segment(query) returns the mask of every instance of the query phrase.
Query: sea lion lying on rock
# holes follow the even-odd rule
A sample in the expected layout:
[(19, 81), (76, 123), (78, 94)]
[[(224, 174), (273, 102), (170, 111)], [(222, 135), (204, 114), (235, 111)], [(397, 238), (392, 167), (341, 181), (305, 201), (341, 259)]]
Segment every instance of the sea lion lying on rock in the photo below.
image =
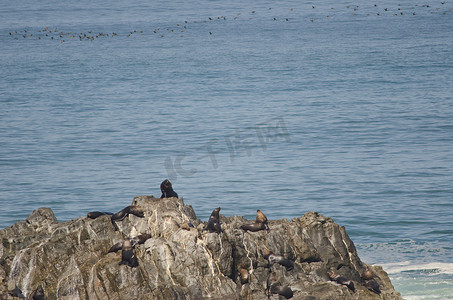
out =
[(286, 286), (282, 286), (278, 279), (278, 278), (275, 272), (271, 272), (273, 273), (270, 273), (268, 278), (267, 281), (267, 287), (266, 291), (269, 298), (271, 294), (277, 294), (283, 296), (287, 299), (289, 299), (293, 297), (293, 292), (290, 287)]
[(263, 257), (268, 260), (269, 269), (274, 263), (277, 263), (285, 267), (288, 272), (294, 268), (294, 262), (290, 260), (283, 257), (284, 256), (277, 255), (265, 248), (263, 251)]
[(379, 283), (374, 279), (374, 275), (372, 271), (367, 267), (369, 266), (365, 266), (365, 268), (362, 274), (362, 281), (364, 286), (371, 291), (377, 294), (380, 294), (381, 292)]
[(351, 291), (355, 292), (355, 287), (353, 282), (345, 277), (339, 275), (334, 273), (333, 271), (329, 271), (328, 274), (329, 277), (331, 281), (333, 281), (339, 284), (347, 286)]
[(87, 217), (91, 219), (95, 219), (103, 215), (113, 215), (113, 213), (109, 212), (104, 212), (96, 211), (92, 211), (94, 212), (89, 212), (87, 215)]
[(244, 230), (245, 231), (249, 231), (256, 232), (262, 230), (266, 230), (269, 232), (270, 230), (268, 225), (268, 221), (266, 216), (258, 209), (256, 218), (255, 223), (241, 225), (240, 228)]

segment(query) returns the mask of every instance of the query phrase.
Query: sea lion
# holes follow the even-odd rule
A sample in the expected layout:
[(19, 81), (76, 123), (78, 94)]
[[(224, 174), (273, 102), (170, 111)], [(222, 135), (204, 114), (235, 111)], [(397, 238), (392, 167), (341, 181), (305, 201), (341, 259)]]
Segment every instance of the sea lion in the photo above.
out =
[(339, 275), (329, 270), (328, 275), (331, 281), (337, 282), (339, 284), (347, 286), (348, 288), (354, 292), (355, 292), (355, 287), (353, 282), (345, 277)]
[(371, 291), (377, 294), (379, 294), (381, 293), (380, 289), (380, 285), (379, 284), (376, 280), (372, 279), (370, 280), (364, 280), (364, 286)]
[(211, 214), (207, 225), (203, 230), (209, 230), (209, 232), (212, 232), (221, 233), (221, 228), (219, 218), (219, 211), (222, 209), (219, 207), (217, 208), (215, 208)]
[(239, 270), (239, 272), (241, 284), (245, 284), (249, 282), (249, 273), (247, 269), (242, 267)]
[(294, 262), (291, 260), (284, 258), (283, 256), (277, 255), (273, 253), (267, 249), (264, 249), (263, 253), (263, 257), (268, 260), (269, 269), (274, 263), (277, 263), (285, 267), (288, 272), (294, 268)]
[(160, 188), (162, 193), (161, 198), (170, 198), (172, 197), (179, 198), (177, 193), (173, 190), (171, 182), (167, 179), (166, 179), (161, 183)]
[(143, 244), (150, 238), (151, 238), (151, 234), (148, 234), (144, 233), (146, 234), (141, 234), (131, 239), (130, 240), (133, 248), (135, 248), (136, 245)]
[(119, 242), (115, 244), (108, 250), (108, 253), (114, 252), (115, 253), (120, 250), (122, 250), (122, 248), (123, 242)]
[(132, 214), (138, 217), (144, 218), (144, 213), (140, 206), (128, 206), (116, 213), (111, 216), (111, 220), (114, 221), (120, 221), (130, 214)]
[(269, 298), (271, 294), (277, 294), (283, 296), (287, 299), (289, 299), (293, 297), (293, 292), (290, 287), (286, 286), (282, 286), (278, 279), (278, 278), (275, 272), (271, 272), (273, 273), (270, 273), (268, 278), (267, 281), (267, 285), (266, 292)]
[(113, 213), (109, 212), (104, 212), (96, 211), (92, 211), (94, 212), (89, 212), (87, 215), (87, 217), (91, 219), (95, 219), (103, 215), (113, 215)]
[(46, 298), (42, 285), (39, 285), (33, 292), (29, 298), (29, 299), (36, 300), (45, 300)]
[(262, 230), (266, 230), (269, 232), (270, 230), (268, 225), (268, 221), (266, 216), (258, 209), (257, 212), (255, 223), (248, 224), (244, 224), (239, 227), (245, 231), (249, 231), (256, 232)]
[(365, 280), (369, 280), (373, 279), (373, 272), (367, 267), (369, 266), (365, 266), (365, 268), (362, 274), (362, 278)]
[(123, 241), (122, 248), (122, 257), (120, 263), (119, 261), (119, 265), (123, 265), (124, 264), (132, 268), (137, 267), (138, 265), (138, 259), (133, 251), (131, 241), (127, 239)]
[(251, 223), (249, 224), (244, 224), (239, 227), (245, 231), (247, 231), (256, 232), (261, 230), (265, 230), (266, 228), (265, 224), (261, 223)]
[[(136, 248), (134, 247), (139, 244), (144, 244), (147, 239), (151, 238), (151, 235), (149, 234), (141, 234), (128, 240), (132, 243), (131, 244), (132, 248)], [(108, 253), (115, 252), (115, 253), (120, 250), (122, 250), (123, 244), (123, 242), (119, 242), (115, 244), (109, 249)]]

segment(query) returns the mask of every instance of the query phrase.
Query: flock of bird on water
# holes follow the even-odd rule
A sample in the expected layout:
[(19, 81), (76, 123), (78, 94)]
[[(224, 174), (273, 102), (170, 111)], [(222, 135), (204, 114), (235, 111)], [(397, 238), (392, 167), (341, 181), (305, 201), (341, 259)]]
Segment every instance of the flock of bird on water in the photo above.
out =
[[(100, 38), (122, 36), (128, 38), (135, 35), (145, 35), (144, 30), (135, 30), (122, 34), (114, 32), (106, 33), (90, 31), (86, 32), (68, 32), (53, 28), (46, 27), (37, 31), (33, 31), (29, 29), (20, 30), (16, 30), (9, 32), (9, 36), (16, 40), (23, 38), (33, 38), (38, 40), (47, 38), (48, 39), (60, 41), (60, 44), (70, 40), (93, 41)], [(210, 21), (231, 19), (236, 20), (241, 17), (241, 12), (230, 18), (225, 16), (215, 17), (209, 17), (205, 20), (185, 21), (171, 28), (156, 28), (150, 33), (162, 38), (167, 34), (176, 33), (180, 33), (181, 38), (188, 27), (190, 23), (205, 23)], [(405, 13), (399, 3), (396, 8), (381, 7), (377, 4), (372, 5), (376, 10), (372, 13), (366, 13), (367, 16), (374, 15), (380, 16), (383, 15), (404, 16)], [(418, 7), (430, 9), (432, 13), (440, 11), (441, 7), (434, 7), (429, 4), (425, 4), (421, 5), (415, 4), (407, 14), (413, 15), (417, 15), (416, 10)], [(345, 8), (352, 10), (352, 15), (359, 15), (362, 7), (355, 5), (349, 5)], [(289, 22), (295, 18), (290, 16), (280, 18), (274, 17), (269, 17), (276, 21), (283, 20)], [(253, 10), (248, 13), (250, 21), (257, 11)], [(313, 17), (308, 19), (312, 22), (321, 19)], [(441, 13), (445, 15), (449, 11), (453, 11), (453, 9), (448, 9)], [(316, 6), (312, 4), (311, 9), (314, 11), (318, 10)], [(322, 16), (323, 19), (328, 19), (329, 15)], [(446, 0), (439, 3), (442, 5), (446, 4)], [(296, 9), (289, 8), (290, 13)], [(331, 12), (335, 12), (335, 8), (331, 8)], [(209, 31), (209, 35), (213, 35), (213, 31)], [(267, 9), (271, 11), (272, 7)]]

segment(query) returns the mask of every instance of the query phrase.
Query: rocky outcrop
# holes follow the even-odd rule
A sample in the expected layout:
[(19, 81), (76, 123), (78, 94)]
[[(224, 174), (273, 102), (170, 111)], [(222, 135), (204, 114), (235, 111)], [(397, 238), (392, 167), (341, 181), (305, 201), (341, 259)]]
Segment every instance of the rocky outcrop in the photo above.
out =
[[(134, 198), (131, 206), (138, 206), (144, 213), (143, 217), (128, 213), (122, 220), (112, 221), (112, 215), (102, 215), (95, 219), (83, 217), (71, 221), (59, 223), (50, 208), (40, 208), (32, 213), (28, 218), (0, 231), (0, 299), (13, 299), (9, 293), (17, 286), (25, 296), (31, 299), (31, 295), (38, 286), (42, 286), (47, 299), (266, 299), (266, 289), (270, 271), (274, 272), (281, 290), (287, 287), (293, 292), (293, 299), (403, 299), (394, 289), (386, 273), (379, 267), (368, 266), (380, 287), (381, 295), (376, 294), (365, 287), (361, 275), (367, 265), (359, 259), (354, 245), (343, 228), (330, 219), (312, 211), (299, 218), (268, 221), (269, 231), (245, 232), (239, 226), (251, 222), (239, 216), (227, 217), (220, 215), (221, 233), (203, 231), (204, 225), (196, 216), (191, 206), (184, 204), (182, 199), (172, 198), (158, 199), (151, 196), (139, 196)], [(138, 267), (118, 263), (122, 260), (122, 251), (108, 252), (112, 246), (142, 234), (149, 234), (150, 238), (135, 245), (133, 251), (138, 260)], [(328, 271), (332, 271), (352, 281), (355, 287), (354, 291), (329, 279)], [(263, 255), (265, 250), (293, 262), (290, 267), (275, 263), (271, 264)], [(270, 299), (285, 299), (277, 294), (271, 294)]]

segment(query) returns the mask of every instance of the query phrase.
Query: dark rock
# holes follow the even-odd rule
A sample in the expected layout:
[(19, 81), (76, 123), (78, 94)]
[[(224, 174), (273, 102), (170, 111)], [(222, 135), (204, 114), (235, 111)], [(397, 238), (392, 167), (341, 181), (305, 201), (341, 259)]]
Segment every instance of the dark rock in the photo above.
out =
[(364, 286), (366, 287), (370, 290), (377, 294), (380, 294), (380, 287), (379, 283), (375, 280), (373, 279), (369, 279), (371, 280), (364, 280)]
[[(196, 216), (191, 206), (184, 204), (182, 199), (174, 198), (157, 199), (151, 196), (138, 196), (132, 201), (131, 206), (140, 207), (138, 215), (130, 213), (112, 223), (109, 217), (101, 217), (94, 219), (84, 217), (66, 222), (59, 223), (49, 208), (41, 208), (33, 212), (28, 218), (0, 231), (0, 294), (7, 294), (17, 286), (25, 297), (30, 297), (40, 286), (48, 299), (266, 299), (266, 283), (271, 271), (278, 279), (271, 290), (278, 293), (270, 298), (277, 299), (279, 291), (285, 297), (296, 299), (403, 299), (394, 289), (387, 275), (380, 267), (367, 265), (359, 259), (354, 245), (344, 229), (328, 218), (313, 212), (291, 221), (285, 220), (267, 221), (270, 231), (245, 232), (239, 227), (248, 221), (238, 216), (228, 217), (219, 215), (222, 226), (222, 232), (211, 233), (202, 230), (204, 226)], [(124, 259), (121, 252), (108, 252), (112, 246), (126, 240), (131, 242), (131, 251), (137, 259), (138, 265), (133, 267), (119, 265)], [(380, 295), (368, 289), (361, 276), (367, 267), (372, 273), (373, 278), (380, 287)], [(330, 281), (328, 273), (331, 269), (355, 285), (355, 292), (344, 286)], [(263, 248), (292, 263), (270, 264), (263, 256)], [(194, 226), (180, 226), (189, 223)], [(137, 243), (132, 248), (132, 240)]]

